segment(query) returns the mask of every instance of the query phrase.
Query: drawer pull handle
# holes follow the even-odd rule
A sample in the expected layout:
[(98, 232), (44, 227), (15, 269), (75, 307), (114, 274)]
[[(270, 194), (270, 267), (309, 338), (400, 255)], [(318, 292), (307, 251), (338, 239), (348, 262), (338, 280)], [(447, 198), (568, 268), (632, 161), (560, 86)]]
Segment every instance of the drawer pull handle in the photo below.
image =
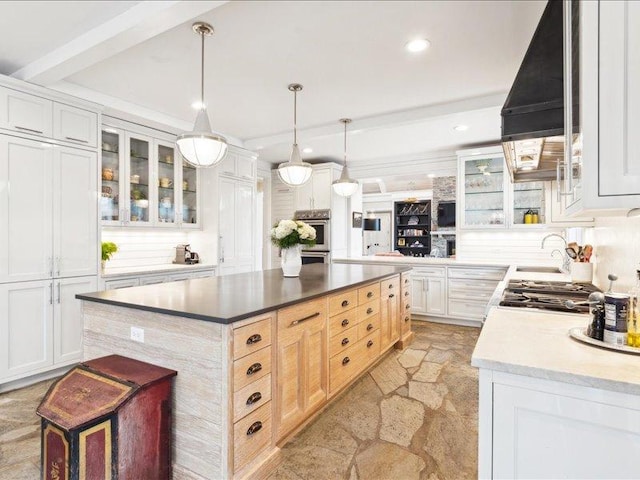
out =
[(349, 324), (349, 320), (348, 319), (344, 319), (341, 323), (342, 327), (345, 327)]
[(405, 307), (406, 311), (407, 310), (411, 307), (410, 306), (408, 303)]
[(261, 335), (259, 334), (253, 334), (255, 335), (251, 335), (246, 341), (246, 344), (249, 345), (255, 344), (261, 341), (262, 339)]
[(408, 317), (407, 315), (404, 320), (406, 321), (404, 322), (408, 322), (410, 319), (409, 315)]
[(349, 305), (349, 301), (348, 300), (344, 300), (343, 302), (342, 300), (341, 306), (344, 307), (348, 306)]
[(372, 347), (374, 343), (372, 340), (369, 340), (366, 345), (368, 349), (369, 348)]
[(406, 278), (404, 281), (404, 284), (408, 284), (409, 282), (408, 278), (407, 280)]
[(68, 140), (79, 142), (86, 143), (90, 143), (87, 140), (75, 138), (73, 137), (66, 136), (65, 138)]
[(251, 425), (247, 431), (247, 436), (250, 436), (262, 429), (262, 422), (258, 421), (257, 421)]
[(367, 331), (371, 331), (374, 327), (373, 324), (369, 323), (366, 328)]
[(342, 365), (346, 365), (350, 362), (350, 358), (348, 357), (344, 357), (342, 361)]
[(369, 307), (366, 312), (368, 314), (369, 314), (373, 313), (373, 309), (370, 307)]
[(31, 132), (39, 134), (43, 134), (44, 132), (40, 130), (37, 130), (20, 126), (16, 125), (15, 124), (15, 128), (21, 130), (29, 132)]
[(389, 284), (388, 288), (391, 289), (393, 288), (393, 284)]
[(405, 297), (409, 295), (409, 291), (406, 291), (404, 294)]
[(346, 337), (342, 339), (341, 344), (343, 346), (347, 345), (350, 342), (348, 338), (347, 339)]
[(373, 295), (373, 292), (368, 292), (367, 294), (367, 298), (369, 298), (373, 297), (374, 293)]
[(290, 326), (294, 326), (305, 321), (312, 319), (316, 317), (320, 316), (320, 312), (315, 312), (317, 313), (312, 314), (297, 320), (292, 321), (290, 325)]
[(395, 295), (394, 294), (390, 294), (388, 298), (393, 298)]
[(262, 399), (262, 396), (260, 392), (256, 392), (251, 395), (248, 398), (246, 402), (246, 405), (249, 406), (257, 402)]
[(249, 376), (254, 374), (262, 370), (262, 366), (261, 363), (253, 363), (247, 370), (246, 375)]

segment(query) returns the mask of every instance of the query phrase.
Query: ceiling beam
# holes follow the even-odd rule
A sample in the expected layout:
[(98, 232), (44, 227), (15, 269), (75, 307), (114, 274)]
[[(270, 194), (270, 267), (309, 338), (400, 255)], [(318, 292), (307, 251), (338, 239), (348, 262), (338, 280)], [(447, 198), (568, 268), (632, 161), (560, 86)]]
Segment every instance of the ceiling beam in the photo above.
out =
[[(420, 107), (379, 115), (355, 119), (350, 134), (357, 134), (374, 130), (421, 122), (427, 119), (446, 116), (470, 111), (496, 107), (504, 104), (507, 94), (505, 92), (451, 102)], [(333, 122), (331, 124), (303, 129), (298, 129), (298, 136), (308, 140), (336, 136), (344, 134), (343, 128)], [(244, 143), (248, 149), (254, 150), (258, 147), (266, 147), (291, 142), (291, 131), (278, 134), (255, 138), (245, 139)]]
[(43, 85), (49, 85), (66, 78), (103, 60), (132, 47), (228, 2), (224, 1), (142, 1), (128, 10), (32, 62), (13, 73), (11, 77)]

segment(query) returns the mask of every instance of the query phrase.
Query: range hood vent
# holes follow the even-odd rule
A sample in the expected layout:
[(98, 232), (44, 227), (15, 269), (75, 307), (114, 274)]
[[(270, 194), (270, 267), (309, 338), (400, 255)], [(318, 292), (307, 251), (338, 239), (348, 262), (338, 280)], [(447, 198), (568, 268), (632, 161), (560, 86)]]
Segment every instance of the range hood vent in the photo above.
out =
[(551, 180), (556, 179), (556, 168), (558, 161), (563, 161), (564, 123), (563, 47), (563, 2), (559, 0), (550, 0), (547, 4), (501, 112), (502, 122), (502, 143), (513, 182)]

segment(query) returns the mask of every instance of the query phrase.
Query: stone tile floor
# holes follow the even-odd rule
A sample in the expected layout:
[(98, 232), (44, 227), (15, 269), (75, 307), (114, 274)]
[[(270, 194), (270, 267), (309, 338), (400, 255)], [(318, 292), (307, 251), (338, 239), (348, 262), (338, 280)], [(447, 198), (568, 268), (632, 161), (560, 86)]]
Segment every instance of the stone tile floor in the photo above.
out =
[[(392, 353), (338, 398), (312, 423), (291, 440), (283, 449), (283, 462), (269, 480), (332, 479), (365, 480), (387, 479), (398, 480), (425, 480), (477, 478), (477, 417), (478, 413), (477, 371), (470, 366), (470, 358), (480, 329), (414, 321), (415, 341), (405, 351)], [(38, 480), (40, 458), (39, 419), (35, 414), (35, 409), (51, 383), (47, 381), (22, 389), (0, 395), (0, 480)]]

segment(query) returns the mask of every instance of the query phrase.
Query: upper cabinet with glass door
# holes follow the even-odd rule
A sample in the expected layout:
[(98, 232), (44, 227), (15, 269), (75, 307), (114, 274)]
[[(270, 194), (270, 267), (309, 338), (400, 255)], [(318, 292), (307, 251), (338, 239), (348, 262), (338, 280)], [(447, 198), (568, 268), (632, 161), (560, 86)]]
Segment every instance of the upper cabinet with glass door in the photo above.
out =
[(173, 142), (109, 127), (105, 127), (102, 133), (102, 196), (100, 206), (102, 223), (106, 226), (141, 226), (198, 228), (198, 171), (186, 163), (178, 153)]
[(459, 156), (458, 174), (459, 204), (459, 224), (461, 228), (504, 228), (507, 221), (505, 213), (507, 197), (506, 192), (506, 181), (504, 157), (500, 151), (495, 149), (480, 149), (476, 152), (472, 151), (470, 155)]

